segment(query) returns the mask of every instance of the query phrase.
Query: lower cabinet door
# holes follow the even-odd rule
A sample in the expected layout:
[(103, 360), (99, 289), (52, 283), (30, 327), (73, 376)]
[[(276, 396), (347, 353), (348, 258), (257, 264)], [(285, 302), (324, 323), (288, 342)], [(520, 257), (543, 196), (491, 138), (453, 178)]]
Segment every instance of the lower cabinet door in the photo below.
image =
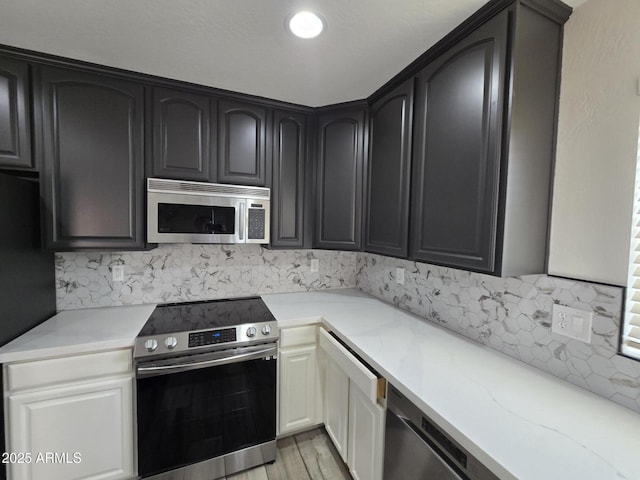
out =
[(347, 463), (354, 480), (382, 480), (383, 474), (384, 441), (385, 409), (377, 403), (373, 403), (361, 390), (351, 383), (349, 394), (349, 411), (348, 458)]
[(10, 463), (10, 480), (31, 480), (128, 479), (134, 477), (133, 450), (133, 404), (132, 400), (133, 380), (130, 376), (89, 383), (79, 384), (9, 395), (8, 400), (9, 441), (8, 452), (23, 453), (24, 463)]
[(323, 419), (326, 430), (334, 445), (344, 461), (347, 462), (348, 454), (348, 446), (347, 442), (348, 438), (349, 398), (349, 378), (331, 358), (327, 356), (325, 367), (324, 396), (324, 404)]
[(321, 420), (317, 412), (319, 390), (318, 386), (319, 380), (317, 372), (316, 345), (281, 350), (279, 357), (280, 373), (280, 400), (279, 433), (281, 435), (319, 424)]

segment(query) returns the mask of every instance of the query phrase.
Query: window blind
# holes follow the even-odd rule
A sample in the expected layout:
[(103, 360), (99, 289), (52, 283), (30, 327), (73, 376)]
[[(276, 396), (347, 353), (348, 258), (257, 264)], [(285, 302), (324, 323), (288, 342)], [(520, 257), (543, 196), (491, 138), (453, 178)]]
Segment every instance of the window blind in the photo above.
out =
[(636, 175), (634, 191), (634, 197), (631, 246), (629, 266), (629, 273), (627, 293), (627, 302), (623, 330), (622, 353), (640, 359), (640, 133), (639, 136), (638, 151), (636, 165)]

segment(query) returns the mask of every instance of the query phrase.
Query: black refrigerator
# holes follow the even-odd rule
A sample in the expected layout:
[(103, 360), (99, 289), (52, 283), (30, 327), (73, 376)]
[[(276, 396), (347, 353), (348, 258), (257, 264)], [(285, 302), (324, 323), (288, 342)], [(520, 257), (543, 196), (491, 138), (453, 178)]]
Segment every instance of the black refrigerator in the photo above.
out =
[(42, 250), (40, 231), (40, 203), (39, 186), (36, 180), (27, 179), (0, 174), (0, 346), (6, 343), (46, 320), (55, 314), (56, 308), (54, 253)]
[[(0, 173), (0, 346), (8, 342), (56, 314), (54, 253), (43, 251), (41, 247), (40, 224), (40, 203), (39, 186), (36, 180), (16, 177)], [(3, 415), (0, 411), (0, 451), (5, 452)], [(6, 478), (5, 464), (0, 466), (0, 478)], [(0, 401), (0, 410), (4, 407)]]

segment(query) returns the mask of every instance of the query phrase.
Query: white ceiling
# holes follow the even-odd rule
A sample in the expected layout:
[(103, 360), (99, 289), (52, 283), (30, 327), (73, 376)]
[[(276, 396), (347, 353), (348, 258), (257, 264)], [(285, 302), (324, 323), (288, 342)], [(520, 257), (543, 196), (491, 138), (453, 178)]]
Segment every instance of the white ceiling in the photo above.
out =
[[(278, 99), (311, 106), (317, 106), (364, 98), (368, 96), (484, 4), (487, 0), (0, 0), (0, 43), (165, 77)], [(327, 30), (314, 40), (297, 39), (284, 30), (285, 18), (301, 8), (315, 10), (327, 20)], [(564, 0), (574, 7), (587, 0)]]

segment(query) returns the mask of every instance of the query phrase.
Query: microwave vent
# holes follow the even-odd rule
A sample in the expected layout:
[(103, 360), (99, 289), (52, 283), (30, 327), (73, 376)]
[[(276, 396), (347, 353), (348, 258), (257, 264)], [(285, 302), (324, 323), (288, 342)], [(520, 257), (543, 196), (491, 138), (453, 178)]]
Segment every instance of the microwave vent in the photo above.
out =
[(149, 178), (147, 184), (148, 191), (208, 195), (206, 194), (240, 197), (246, 198), (247, 197), (270, 200), (270, 188), (231, 185), (173, 180)]

